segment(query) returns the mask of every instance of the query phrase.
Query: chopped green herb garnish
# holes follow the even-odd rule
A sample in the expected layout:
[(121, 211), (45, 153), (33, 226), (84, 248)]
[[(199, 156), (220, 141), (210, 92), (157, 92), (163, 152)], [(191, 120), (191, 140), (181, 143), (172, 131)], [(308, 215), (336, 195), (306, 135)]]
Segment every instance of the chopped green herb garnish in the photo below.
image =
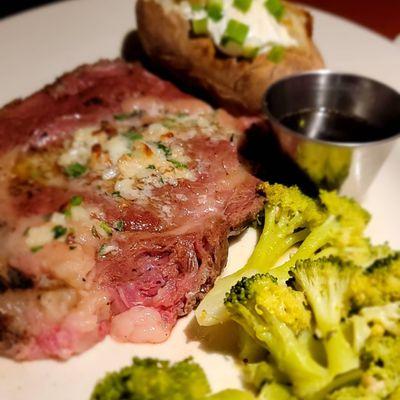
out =
[(118, 121), (123, 121), (131, 118), (140, 117), (144, 114), (144, 111), (139, 109), (135, 110), (130, 113), (123, 113), (115, 115), (114, 114), (114, 119)]
[(281, 20), (284, 14), (285, 10), (285, 8), (281, 1), (282, 0), (268, 0), (264, 3), (267, 9), (270, 13), (272, 15), (279, 21)]
[(128, 131), (123, 133), (122, 135), (131, 141), (134, 141), (139, 140), (143, 138), (143, 135), (137, 132), (130, 130)]
[(169, 162), (174, 165), (175, 168), (180, 169), (186, 169), (188, 168), (186, 164), (182, 163), (177, 160), (172, 159), (168, 159)]
[(57, 239), (63, 236), (67, 233), (67, 228), (61, 225), (57, 225), (52, 228), (54, 239)]
[(113, 231), (112, 230), (111, 226), (106, 223), (105, 221), (101, 221), (99, 225), (101, 229), (103, 229), (104, 232), (109, 236), (111, 236)]
[(71, 178), (77, 178), (84, 174), (86, 172), (87, 168), (87, 167), (79, 163), (75, 163), (71, 164), (64, 169), (65, 174), (69, 176)]
[(43, 246), (41, 245), (37, 246), (35, 246), (30, 248), (31, 252), (34, 253), (35, 253), (43, 249)]
[(123, 232), (124, 230), (124, 228), (125, 224), (123, 220), (119, 220), (114, 222), (113, 227), (116, 231)]
[(70, 217), (71, 217), (71, 208), (82, 204), (83, 200), (82, 196), (74, 195), (76, 196), (72, 196), (68, 204), (65, 208), (63, 212), (65, 216)]
[(147, 166), (147, 169), (154, 170), (156, 169), (155, 165), (151, 164)]
[(116, 198), (120, 198), (122, 197), (119, 191), (113, 191), (111, 194), (112, 196)]
[(207, 34), (208, 30), (208, 20), (207, 18), (203, 18), (201, 19), (196, 19), (192, 20), (192, 29), (194, 34), (197, 35), (203, 35)]
[(106, 244), (102, 244), (100, 247), (99, 252), (98, 252), (100, 256), (105, 256), (107, 253), (107, 246)]
[(245, 47), (242, 53), (243, 57), (248, 58), (254, 58), (258, 55), (260, 48), (258, 47)]
[(243, 12), (247, 12), (250, 8), (252, 3), (252, 0), (234, 0), (233, 5), (238, 9)]
[(221, 20), (223, 16), (223, 0), (208, 0), (207, 5), (207, 11), (208, 15), (212, 20), (217, 21)]
[(83, 200), (82, 196), (77, 195), (73, 196), (70, 200), (69, 203), (71, 206), (78, 206), (82, 204)]
[(283, 46), (277, 45), (273, 47), (272, 48), (267, 55), (267, 59), (272, 62), (274, 63), (278, 63), (282, 61), (283, 58), (285, 53), (285, 49)]
[(156, 142), (157, 148), (163, 151), (166, 157), (170, 156), (172, 153), (171, 149), (167, 146), (160, 142)]
[(249, 31), (249, 29), (248, 25), (241, 23), (241, 22), (234, 19), (230, 19), (227, 26), (222, 39), (222, 44), (225, 44), (231, 41), (240, 45), (242, 45), (245, 41)]

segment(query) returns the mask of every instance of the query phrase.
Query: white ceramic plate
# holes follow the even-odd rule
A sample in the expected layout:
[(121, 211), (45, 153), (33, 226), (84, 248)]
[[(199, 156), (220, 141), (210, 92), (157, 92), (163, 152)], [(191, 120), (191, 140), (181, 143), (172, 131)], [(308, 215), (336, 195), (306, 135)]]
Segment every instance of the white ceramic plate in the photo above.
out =
[[(49, 82), (62, 73), (82, 63), (95, 61), (101, 58), (113, 58), (119, 56), (123, 38), (135, 25), (133, 0), (73, 0), (38, 9), (0, 22), (0, 105), (20, 96), (25, 96)], [(0, 400), (81, 400), (88, 399), (94, 384), (105, 372), (117, 369), (128, 364), (133, 356), (149, 356), (178, 360), (191, 355), (203, 365), (215, 390), (240, 386), (238, 371), (228, 356), (233, 338), (230, 330), (200, 330), (193, 322), (193, 315), (180, 320), (168, 342), (158, 345), (141, 345), (119, 344), (107, 339), (82, 355), (65, 362), (45, 361), (18, 363), (0, 358)], [(336, 70), (361, 73), (382, 81), (400, 90), (400, 50), (388, 41), (372, 32), (334, 16), (315, 10), (315, 39), (329, 67)], [(393, 151), (369, 191), (364, 203), (374, 216), (369, 232), (376, 241), (388, 240), (393, 246), (400, 248), (400, 236), (397, 231), (400, 220), (400, 188), (399, 183), (400, 161), (400, 142)], [(231, 246), (228, 261), (229, 269), (244, 263), (255, 242), (255, 231), (249, 231)]]

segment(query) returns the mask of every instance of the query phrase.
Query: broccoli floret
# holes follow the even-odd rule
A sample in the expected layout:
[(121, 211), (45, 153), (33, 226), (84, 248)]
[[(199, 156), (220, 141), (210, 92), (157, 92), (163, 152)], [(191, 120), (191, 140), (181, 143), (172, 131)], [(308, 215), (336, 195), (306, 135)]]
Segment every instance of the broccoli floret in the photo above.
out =
[(168, 361), (146, 358), (147, 359), (134, 358), (131, 366), (126, 367), (117, 372), (110, 373), (97, 384), (91, 396), (91, 400), (157, 400), (161, 399), (188, 400), (204, 399), (210, 392), (210, 387), (207, 379), (201, 367), (189, 358), (171, 365)]
[(309, 332), (311, 328), (311, 314), (306, 305), (306, 300), (303, 294), (281, 283), (275, 278), (268, 274), (258, 274), (250, 278), (244, 278), (233, 287), (225, 299), (225, 304), (232, 318), (237, 322), (252, 336), (265, 346), (272, 356), (278, 368), (286, 374), (293, 385), (294, 394), (302, 397), (319, 391), (331, 381), (332, 377), (330, 371), (319, 364), (314, 358), (305, 341), (301, 339), (303, 332)]
[(354, 200), (346, 197), (340, 196), (335, 192), (320, 191), (320, 200), (325, 209), (328, 216), (320, 225), (314, 228), (301, 244), (290, 260), (274, 269), (270, 272), (275, 276), (286, 278), (289, 270), (294, 267), (295, 263), (299, 260), (326, 257), (332, 255), (337, 256), (345, 260), (351, 261), (357, 265), (363, 265), (371, 259), (371, 254), (372, 248), (368, 239), (364, 237), (364, 231), (370, 219), (370, 214), (365, 210)]
[(341, 321), (342, 317), (346, 317), (348, 313), (348, 307), (346, 303), (348, 293), (351, 280), (358, 268), (350, 263), (344, 263), (340, 259), (333, 257), (314, 260), (305, 260), (297, 262), (296, 266), (291, 273), (295, 280), (295, 284), (297, 288), (303, 291), (312, 310), (316, 323), (316, 333), (323, 341), (326, 353), (328, 368), (334, 376), (359, 367), (359, 357), (345, 336), (341, 327)]
[(363, 369), (365, 371), (361, 380), (361, 385), (366, 388), (368, 392), (377, 394), (384, 398), (397, 389), (400, 384), (400, 337), (385, 336), (383, 337), (371, 337), (367, 342), (362, 357)]
[(134, 358), (131, 366), (123, 368), (118, 372), (109, 373), (102, 380), (98, 382), (91, 396), (91, 400), (160, 400), (164, 399), (173, 400), (256, 400), (251, 392), (231, 389), (225, 390), (214, 394), (210, 394), (210, 386), (205, 374), (201, 367), (190, 358), (184, 360), (173, 364), (168, 361), (148, 358), (144, 359)]
[(371, 337), (389, 335), (400, 335), (400, 301), (384, 304), (386, 305), (378, 306), (366, 307), (360, 310), (358, 314), (351, 316), (346, 323), (347, 330), (352, 338), (352, 345), (356, 352), (363, 349), (367, 340)]
[(270, 271), (284, 254), (295, 245), (303, 241), (314, 227), (320, 225), (327, 215), (320, 208), (318, 202), (301, 193), (297, 187), (288, 187), (278, 184), (269, 185), (265, 183), (260, 188), (266, 195), (268, 201), (265, 207), (264, 227), (259, 240), (252, 254), (244, 267), (233, 274), (217, 280), (215, 285), (205, 297), (196, 310), (196, 316), (200, 325), (207, 326), (212, 325), (226, 321), (229, 317), (223, 305), (223, 300), (226, 294), (235, 283), (242, 278), (251, 276), (257, 273), (264, 273)]
[(396, 301), (400, 300), (400, 252), (398, 252), (376, 261), (362, 273), (361, 270), (353, 280), (351, 285), (352, 299), (357, 308), (368, 306), (381, 305), (391, 301)]

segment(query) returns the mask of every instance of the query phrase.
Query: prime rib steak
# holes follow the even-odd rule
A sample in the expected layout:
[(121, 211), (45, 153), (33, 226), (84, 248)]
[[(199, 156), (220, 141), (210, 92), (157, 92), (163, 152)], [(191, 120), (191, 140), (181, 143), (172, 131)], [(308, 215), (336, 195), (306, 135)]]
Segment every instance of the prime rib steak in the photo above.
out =
[(250, 122), (244, 118), (234, 118), (221, 110), (215, 110), (148, 72), (139, 65), (116, 60), (82, 66), (24, 100), (16, 100), (0, 111), (0, 354), (22, 361), (48, 357), (65, 359), (89, 348), (109, 334), (117, 340), (135, 342), (161, 342), (167, 338), (178, 317), (187, 314), (210, 288), (226, 262), (229, 236), (239, 232), (259, 211), (264, 200), (255, 193), (258, 182), (238, 160), (237, 146)]

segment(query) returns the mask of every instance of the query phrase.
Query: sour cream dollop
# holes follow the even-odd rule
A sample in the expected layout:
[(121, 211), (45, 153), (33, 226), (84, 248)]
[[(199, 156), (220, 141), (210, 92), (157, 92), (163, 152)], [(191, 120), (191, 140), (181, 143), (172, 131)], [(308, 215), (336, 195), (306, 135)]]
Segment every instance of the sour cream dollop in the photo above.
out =
[[(249, 9), (245, 11), (238, 9), (234, 4), (234, 0), (222, 0), (222, 18), (218, 20), (213, 19), (209, 17), (205, 8), (199, 9), (193, 8), (189, 1), (185, 0), (174, 4), (173, 8), (181, 13), (187, 20), (196, 21), (207, 19), (207, 33), (212, 39), (216, 46), (223, 52), (228, 55), (237, 56), (243, 55), (250, 50), (256, 50), (256, 54), (267, 53), (275, 46), (288, 47), (296, 46), (298, 44), (296, 40), (290, 36), (288, 28), (280, 21), (267, 9), (265, 0), (252, 0)], [(232, 46), (230, 42), (226, 43), (226, 32), (229, 22), (233, 20), (240, 23), (249, 28), (244, 42), (240, 45)], [(171, 7), (170, 0), (158, 1), (166, 7)]]

